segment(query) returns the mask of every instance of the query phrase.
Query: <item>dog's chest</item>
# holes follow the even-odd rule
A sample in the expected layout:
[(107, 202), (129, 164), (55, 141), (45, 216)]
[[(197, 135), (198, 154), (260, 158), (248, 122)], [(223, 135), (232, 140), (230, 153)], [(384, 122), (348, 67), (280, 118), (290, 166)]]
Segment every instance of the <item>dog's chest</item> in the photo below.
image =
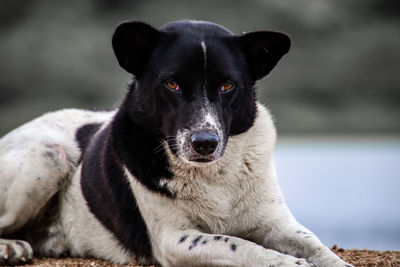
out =
[(252, 213), (258, 201), (259, 195), (258, 189), (262, 183), (262, 179), (260, 175), (247, 167), (244, 162), (239, 162), (235, 165), (221, 166), (215, 169), (211, 168), (194, 169), (184, 172), (177, 171), (175, 177), (168, 183), (168, 187), (176, 194), (175, 204), (183, 210), (186, 215), (196, 226), (213, 233), (238, 233), (242, 231), (246, 231), (246, 225), (252, 225), (247, 221), (255, 217)]

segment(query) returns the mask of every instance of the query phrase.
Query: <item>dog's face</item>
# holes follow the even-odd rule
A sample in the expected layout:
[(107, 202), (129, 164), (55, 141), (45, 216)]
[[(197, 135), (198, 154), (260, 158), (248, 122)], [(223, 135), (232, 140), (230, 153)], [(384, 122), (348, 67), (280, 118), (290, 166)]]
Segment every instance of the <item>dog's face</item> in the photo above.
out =
[(121, 66), (136, 77), (133, 85), (128, 95), (129, 113), (132, 120), (143, 128), (156, 130), (162, 133), (172, 153), (186, 161), (193, 162), (211, 162), (222, 156), (229, 136), (242, 133), (252, 126), (256, 114), (254, 85), (256, 81), (269, 73), (283, 55), (289, 51), (290, 40), (285, 34), (274, 32), (255, 32), (237, 36), (219, 25), (203, 22), (180, 21), (168, 24), (157, 30), (146, 24), (138, 22), (129, 22), (119, 25), (113, 37), (113, 48)]

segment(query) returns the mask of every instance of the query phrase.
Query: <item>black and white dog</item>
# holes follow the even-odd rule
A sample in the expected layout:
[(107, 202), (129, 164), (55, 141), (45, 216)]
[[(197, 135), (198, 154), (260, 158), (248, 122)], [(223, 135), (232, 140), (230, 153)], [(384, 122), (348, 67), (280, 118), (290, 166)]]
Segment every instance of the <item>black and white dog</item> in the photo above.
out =
[(113, 37), (112, 44), (120, 65), (136, 77), (120, 108), (109, 113), (70, 109), (46, 114), (16, 129), (0, 140), (0, 264), (18, 264), (29, 262), (33, 255), (52, 256), (94, 257), (122, 264), (134, 260), (145, 264), (158, 263), (164, 266), (349, 266), (322, 244), (317, 237), (295, 220), (286, 205), (278, 184), (273, 163), (273, 152), (276, 135), (272, 119), (267, 109), (256, 101), (254, 88), (255, 82), (269, 73), (290, 47), (290, 39), (285, 34), (267, 31), (253, 32), (237, 36), (221, 26), (206, 22), (182, 21), (167, 24), (159, 30), (141, 22), (129, 22), (119, 25)]

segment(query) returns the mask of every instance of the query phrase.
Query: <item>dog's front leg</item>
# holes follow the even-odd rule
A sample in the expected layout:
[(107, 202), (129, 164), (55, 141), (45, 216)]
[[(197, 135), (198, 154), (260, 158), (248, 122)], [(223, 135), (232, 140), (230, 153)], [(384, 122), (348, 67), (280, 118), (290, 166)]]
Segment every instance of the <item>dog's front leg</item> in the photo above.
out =
[(293, 255), (297, 257), (305, 258), (309, 262), (318, 267), (320, 266), (329, 267), (351, 267), (352, 265), (348, 264), (342, 260), (328, 248), (322, 244), (322, 242), (310, 231), (300, 224), (290, 215), (286, 218), (278, 219), (268, 222), (263, 229), (259, 229), (255, 236), (262, 237), (262, 240), (255, 241), (267, 248), (273, 249), (283, 253)]
[(273, 250), (265, 248), (252, 242), (231, 236), (222, 235), (206, 234), (196, 230), (166, 231), (159, 236), (159, 240), (153, 240), (153, 245), (156, 246), (156, 257), (163, 266), (255, 266), (282, 266), (310, 266), (306, 260), (297, 258), (289, 255), (285, 255)]

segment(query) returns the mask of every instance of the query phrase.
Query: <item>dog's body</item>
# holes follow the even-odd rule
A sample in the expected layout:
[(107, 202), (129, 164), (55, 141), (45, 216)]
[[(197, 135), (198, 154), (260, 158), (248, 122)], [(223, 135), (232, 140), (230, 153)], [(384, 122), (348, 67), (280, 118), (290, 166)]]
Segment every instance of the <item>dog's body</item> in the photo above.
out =
[(221, 27), (212, 23), (182, 22), (168, 24), (159, 31), (145, 24), (134, 22), (120, 25), (113, 37), (113, 47), (121, 66), (137, 77), (120, 108), (116, 111), (100, 112), (77, 110), (64, 110), (47, 114), (15, 130), (0, 140), (0, 236), (13, 239), (0, 239), (0, 263), (22, 263), (32, 258), (31, 245), (35, 253), (45, 256), (57, 256), (94, 257), (118, 263), (126, 263), (135, 259), (142, 263), (159, 263), (165, 266), (313, 266), (347, 266), (344, 262), (323, 245), (316, 236), (296, 222), (286, 206), (277, 181), (273, 161), (275, 129), (269, 112), (255, 100), (253, 88), (254, 82), (267, 74), (289, 49), (289, 39), (282, 34), (273, 32), (251, 33), (238, 37)]

